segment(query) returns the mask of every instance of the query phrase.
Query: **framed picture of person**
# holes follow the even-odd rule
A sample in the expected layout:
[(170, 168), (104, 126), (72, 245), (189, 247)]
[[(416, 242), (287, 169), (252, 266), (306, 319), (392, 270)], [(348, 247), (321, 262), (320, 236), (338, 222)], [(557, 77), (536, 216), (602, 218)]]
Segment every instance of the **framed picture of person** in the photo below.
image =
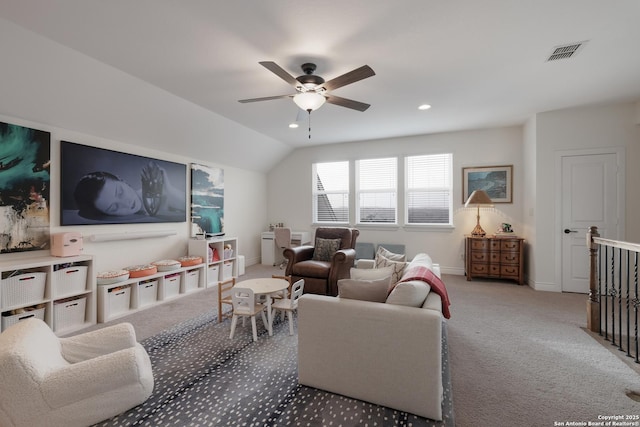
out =
[(186, 222), (187, 195), (186, 165), (178, 163), (89, 146), (61, 140), (61, 225), (79, 225), (102, 224), (181, 222)]

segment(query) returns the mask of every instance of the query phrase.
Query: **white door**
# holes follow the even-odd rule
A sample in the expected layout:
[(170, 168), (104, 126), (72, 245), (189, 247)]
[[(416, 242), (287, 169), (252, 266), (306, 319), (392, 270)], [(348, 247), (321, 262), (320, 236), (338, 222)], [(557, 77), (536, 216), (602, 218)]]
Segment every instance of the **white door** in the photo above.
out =
[(589, 293), (589, 260), (586, 242), (586, 233), (590, 226), (597, 226), (601, 237), (619, 239), (618, 218), (618, 156), (615, 152), (601, 154), (575, 155), (563, 156), (561, 165), (562, 177), (561, 199), (562, 231), (562, 292)]

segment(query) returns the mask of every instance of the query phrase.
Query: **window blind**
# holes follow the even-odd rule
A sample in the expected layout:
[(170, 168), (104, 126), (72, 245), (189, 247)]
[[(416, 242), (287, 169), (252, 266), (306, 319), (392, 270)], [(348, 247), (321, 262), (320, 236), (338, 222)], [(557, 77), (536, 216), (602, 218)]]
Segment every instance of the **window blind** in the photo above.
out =
[(343, 162), (315, 163), (312, 168), (313, 178), (313, 222), (318, 223), (349, 223), (349, 161)]
[(397, 223), (397, 158), (384, 158), (380, 159), (369, 159), (356, 161), (356, 173), (357, 213), (358, 223), (378, 223), (393, 224)]
[(405, 171), (406, 175), (405, 188), (405, 216), (407, 224), (452, 224), (452, 153), (443, 154), (412, 156), (405, 158)]

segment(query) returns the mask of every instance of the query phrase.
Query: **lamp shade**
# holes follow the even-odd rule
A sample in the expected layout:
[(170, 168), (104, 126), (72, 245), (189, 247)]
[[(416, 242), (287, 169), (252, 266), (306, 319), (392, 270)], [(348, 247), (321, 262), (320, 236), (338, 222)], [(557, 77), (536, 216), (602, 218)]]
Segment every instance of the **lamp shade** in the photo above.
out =
[(296, 94), (293, 98), (293, 101), (302, 109), (306, 111), (313, 111), (321, 107), (325, 103), (326, 99), (324, 96), (319, 94), (315, 92), (305, 92)]
[(465, 207), (473, 206), (486, 205), (491, 205), (493, 204), (491, 199), (488, 195), (484, 190), (476, 190), (471, 193), (465, 204)]

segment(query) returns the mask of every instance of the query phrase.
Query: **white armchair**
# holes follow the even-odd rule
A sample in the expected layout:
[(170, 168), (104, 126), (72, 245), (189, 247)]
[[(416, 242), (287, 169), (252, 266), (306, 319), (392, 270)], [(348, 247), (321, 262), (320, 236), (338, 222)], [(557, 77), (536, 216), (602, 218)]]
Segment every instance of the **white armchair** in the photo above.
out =
[(145, 401), (151, 394), (154, 384), (150, 360), (144, 348), (136, 341), (135, 332), (131, 324), (123, 323), (68, 338), (58, 338), (44, 321), (32, 318), (17, 323), (6, 329), (0, 336), (0, 426), (87, 426), (121, 413)]

